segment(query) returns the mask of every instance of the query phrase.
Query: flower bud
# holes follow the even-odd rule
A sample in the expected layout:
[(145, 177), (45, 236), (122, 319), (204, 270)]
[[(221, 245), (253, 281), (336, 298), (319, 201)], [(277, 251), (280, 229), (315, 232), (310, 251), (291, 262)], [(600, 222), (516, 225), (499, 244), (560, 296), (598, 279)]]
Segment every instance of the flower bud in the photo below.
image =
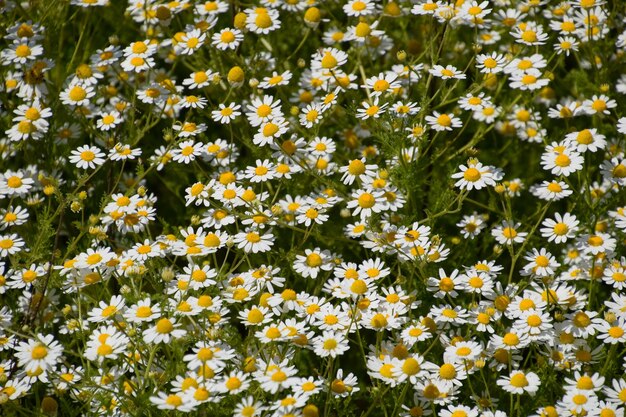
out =
[(247, 16), (244, 12), (240, 12), (235, 15), (233, 24), (236, 28), (241, 30), (245, 29), (246, 25)]
[(175, 276), (175, 274), (173, 270), (171, 268), (167, 267), (168, 268), (164, 268), (161, 273), (161, 277), (164, 282), (169, 282), (173, 280)]
[(229, 71), (227, 77), (227, 78), (230, 84), (234, 86), (241, 86), (245, 78), (245, 74), (242, 68), (238, 66), (233, 66)]
[(302, 410), (302, 416), (305, 417), (319, 417), (319, 410), (317, 406), (313, 404), (307, 404)]
[(166, 21), (170, 19), (172, 15), (170, 10), (168, 7), (164, 6), (159, 6), (156, 11), (156, 16), (161, 22)]
[(304, 15), (304, 21), (306, 25), (312, 28), (316, 28), (319, 24), (321, 20), (321, 14), (320, 10), (316, 7), (309, 7), (311, 8), (307, 9)]
[(41, 406), (41, 410), (43, 414), (49, 415), (56, 416), (58, 411), (58, 404), (57, 402), (54, 398), (47, 396), (42, 399)]
[(395, 17), (397, 17), (401, 16), (402, 12), (401, 8), (399, 7), (398, 3), (392, 0), (393, 1), (390, 1), (385, 5), (383, 9), (383, 13), (388, 16)]

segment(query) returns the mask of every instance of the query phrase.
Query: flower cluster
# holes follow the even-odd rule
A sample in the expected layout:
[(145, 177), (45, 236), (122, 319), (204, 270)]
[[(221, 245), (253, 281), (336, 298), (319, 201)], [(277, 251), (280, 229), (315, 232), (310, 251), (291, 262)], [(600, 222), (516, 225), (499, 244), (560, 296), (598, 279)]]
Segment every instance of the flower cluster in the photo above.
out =
[(0, 262), (0, 415), (21, 415), (36, 409), (47, 415), (134, 416), (173, 413), (245, 417), (356, 415), (471, 417), (623, 417), (626, 404), (626, 115), (620, 110), (626, 106), (626, 27), (619, 4), (600, 0), (457, 1), (405, 0), (263, 0), (247, 3), (220, 0), (23, 2), (0, 0), (3, 37), (0, 41)]

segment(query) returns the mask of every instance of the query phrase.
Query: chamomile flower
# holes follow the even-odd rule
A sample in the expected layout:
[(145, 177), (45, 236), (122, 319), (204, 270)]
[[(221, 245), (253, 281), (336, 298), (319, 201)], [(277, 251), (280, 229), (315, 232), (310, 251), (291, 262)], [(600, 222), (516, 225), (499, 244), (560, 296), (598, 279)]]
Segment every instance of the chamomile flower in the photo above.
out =
[(344, 52), (338, 49), (334, 48), (322, 48), (315, 53), (312, 57), (311, 68), (314, 70), (336, 70), (340, 67), (344, 65), (348, 60), (348, 55)]
[(619, 263), (615, 262), (610, 265), (604, 269), (603, 281), (617, 289), (622, 289), (626, 288), (626, 262)]
[(504, 67), (507, 63), (507, 59), (503, 55), (496, 52), (492, 52), (491, 54), (481, 54), (477, 55), (476, 60), (476, 65), (478, 69), (479, 67), (481, 73), (496, 74), (503, 71)]
[(357, 118), (364, 120), (371, 118), (378, 118), (385, 113), (388, 103), (385, 103), (379, 106), (379, 97), (375, 97), (372, 102), (365, 101), (361, 103), (361, 107), (357, 111)]
[(329, 251), (316, 248), (314, 250), (306, 249), (304, 255), (296, 255), (296, 259), (293, 265), (295, 271), (305, 278), (309, 277), (315, 279), (321, 271), (328, 271), (332, 270), (334, 266), (331, 262), (331, 255)]
[(194, 95), (187, 95), (182, 97), (182, 100), (177, 104), (182, 108), (203, 109), (206, 107), (207, 101), (205, 98)]
[(24, 196), (33, 186), (34, 180), (25, 175), (25, 173), (21, 171), (13, 171), (9, 170), (3, 173), (0, 173), (0, 196), (7, 196), (11, 197), (16, 196)]
[(580, 236), (577, 242), (577, 247), (586, 254), (597, 255), (600, 253), (612, 253), (616, 248), (616, 239), (607, 233), (597, 232), (593, 234), (587, 234)]
[(343, 354), (349, 349), (348, 341), (342, 333), (326, 330), (312, 341), (314, 352), (320, 357), (326, 357), (330, 356), (334, 358)]
[(93, 332), (90, 336), (85, 353), (85, 358), (92, 361), (102, 362), (106, 359), (115, 359), (126, 351), (126, 347), (130, 340), (127, 336), (122, 333), (113, 326), (109, 325), (100, 327)]
[(367, 79), (365, 83), (362, 87), (370, 90), (371, 91), (370, 95), (373, 97), (377, 97), (392, 91), (402, 86), (397, 79), (397, 75), (391, 71), (386, 73), (381, 73), (377, 76), (372, 77)]
[(612, 112), (609, 111), (617, 106), (617, 102), (605, 95), (593, 95), (591, 99), (584, 100), (580, 106), (579, 111), (584, 112), (589, 115), (602, 114), (608, 115)]
[(233, 238), (234, 243), (241, 249), (248, 253), (260, 253), (269, 251), (274, 243), (274, 235), (271, 233), (267, 233), (261, 234), (258, 230), (249, 229), (249, 230), (235, 234)]
[(99, 149), (98, 147), (94, 146), (85, 145), (71, 151), (69, 162), (76, 165), (79, 169), (94, 169), (98, 166), (102, 165), (106, 160), (106, 154)]
[(472, 239), (478, 235), (481, 231), (485, 229), (486, 223), (483, 217), (474, 212), (472, 215), (464, 215), (461, 221), (456, 224), (461, 230), (463, 237), (467, 239), (467, 238)]
[(20, 40), (16, 39), (8, 48), (2, 50), (0, 54), (0, 58), (5, 65), (9, 66), (13, 64), (18, 64), (23, 65), (34, 60), (39, 56), (43, 54), (43, 47), (33, 41), (27, 40)]
[(161, 314), (160, 307), (157, 305), (153, 305), (150, 298), (144, 298), (126, 309), (124, 313), (124, 318), (128, 321), (132, 323), (150, 322), (158, 318)]
[(232, 28), (225, 28), (217, 32), (212, 35), (211, 42), (213, 46), (220, 50), (235, 50), (241, 43), (244, 39), (244, 35), (240, 30)]
[(71, 84), (60, 93), (60, 97), (63, 104), (74, 107), (81, 106), (85, 106), (89, 105), (91, 98), (95, 96), (94, 88), (90, 86), (82, 86), (78, 84)]
[(567, 197), (574, 192), (570, 189), (568, 184), (563, 181), (554, 180), (552, 181), (544, 181), (540, 184), (531, 187), (530, 191), (536, 196), (541, 199), (549, 201), (556, 201)]
[(21, 342), (15, 348), (15, 357), (18, 361), (18, 365), (24, 368), (27, 372), (41, 370), (45, 372), (52, 369), (56, 364), (62, 360), (63, 346), (55, 339), (53, 335), (48, 335), (38, 334), (36, 338)]
[(348, 202), (347, 207), (349, 209), (354, 209), (352, 213), (353, 216), (360, 215), (361, 219), (367, 219), (374, 213), (380, 213), (384, 208), (384, 204), (383, 200), (384, 196), (384, 192), (376, 189), (360, 189), (352, 193), (352, 199)]
[(577, 38), (572, 36), (562, 36), (558, 37), (558, 42), (554, 44), (554, 48), (559, 55), (564, 53), (567, 57), (573, 52), (578, 52), (579, 48), (579, 42)]
[(9, 206), (8, 208), (4, 208), (0, 209), (0, 231), (13, 226), (18, 226), (26, 223), (29, 217), (29, 214), (27, 209), (20, 206), (15, 207)]
[(110, 112), (102, 113), (99, 118), (97, 122), (97, 128), (103, 131), (108, 131), (115, 128), (118, 125), (123, 122), (123, 119), (118, 111), (112, 111)]
[(485, 187), (495, 185), (494, 175), (492, 167), (484, 166), (476, 160), (469, 160), (467, 165), (460, 165), (459, 169), (462, 171), (452, 175), (452, 179), (458, 179), (454, 186), (470, 191), (474, 189), (479, 190)]
[(202, 33), (199, 29), (195, 29), (191, 31), (182, 35), (179, 42), (175, 46), (177, 53), (185, 55), (192, 55), (201, 48), (204, 43), (206, 39), (206, 34)]
[(114, 320), (117, 314), (122, 314), (124, 310), (125, 306), (125, 302), (122, 296), (113, 296), (108, 303), (104, 301), (100, 301), (99, 306), (93, 309), (88, 313), (89, 316), (88, 321), (97, 323), (109, 320)]
[(466, 75), (461, 71), (460, 71), (455, 67), (451, 65), (444, 67), (440, 65), (436, 65), (428, 71), (434, 76), (439, 77), (445, 80), (448, 79), (465, 79)]
[(351, 395), (360, 390), (357, 384), (358, 380), (354, 374), (350, 373), (344, 376), (343, 369), (340, 368), (337, 372), (335, 377), (330, 384), (330, 391), (334, 396), (339, 397), (346, 397)]
[(247, 14), (246, 27), (249, 31), (258, 35), (265, 35), (281, 27), (279, 16), (278, 10), (259, 7), (252, 9), (246, 9), (245, 12)]
[(198, 157), (202, 155), (203, 151), (203, 145), (199, 142), (195, 142), (193, 139), (180, 142), (177, 148), (172, 151), (172, 160), (179, 163), (188, 164), (193, 161)]
[(151, 344), (170, 343), (171, 340), (181, 338), (187, 333), (186, 330), (180, 328), (180, 324), (176, 322), (176, 320), (165, 317), (162, 316), (153, 326), (143, 332), (143, 339), (145, 343)]
[(344, 13), (348, 16), (355, 17), (372, 15), (376, 12), (377, 6), (375, 2), (370, 0), (351, 0), (343, 5), (343, 9)]
[(575, 337), (579, 337), (584, 338), (595, 335), (599, 331), (600, 331), (605, 323), (601, 318), (597, 317), (598, 313), (594, 311), (580, 310), (579, 311), (573, 312), (566, 315), (566, 320), (563, 325), (563, 330), (567, 331)]
[(126, 144), (117, 143), (109, 152), (109, 159), (113, 161), (128, 160), (132, 160), (138, 157), (142, 154), (141, 148), (131, 149), (130, 145)]
[(614, 157), (609, 160), (602, 162), (601, 168), (601, 172), (604, 178), (612, 183), (617, 185), (621, 187), (626, 186), (626, 158), (622, 157)]
[(144, 57), (136, 55), (128, 55), (121, 63), (122, 69), (127, 72), (132, 73), (139, 73), (150, 70), (155, 67), (155, 60), (151, 57)]
[(255, 400), (253, 396), (247, 396), (249, 397), (242, 398), (240, 402), (239, 401), (234, 409), (233, 417), (247, 417), (251, 416), (260, 415), (265, 411), (267, 407), (263, 406), (260, 402)]
[(559, 175), (568, 176), (577, 171), (581, 170), (583, 167), (584, 158), (573, 147), (554, 143), (552, 145), (548, 146), (541, 158), (541, 164), (544, 169), (549, 171), (555, 175)]
[(626, 320), (623, 318), (621, 318), (612, 323), (604, 322), (599, 330), (598, 334), (596, 337), (604, 343), (613, 345), (619, 343), (626, 343)]
[(503, 221), (502, 223), (494, 228), (491, 233), (494, 238), (501, 244), (505, 244), (522, 243), (525, 239), (528, 234), (527, 232), (519, 232), (520, 223), (515, 223), (508, 221)]
[(343, 174), (341, 178), (342, 182), (347, 185), (351, 185), (355, 180), (360, 179), (362, 180), (366, 177), (375, 177), (375, 170), (377, 169), (377, 165), (373, 164), (366, 164), (366, 158), (362, 158), (360, 159), (354, 159), (349, 162), (347, 166), (342, 166), (338, 171)]
[(224, 124), (229, 124), (241, 114), (240, 110), (241, 106), (233, 102), (227, 105), (223, 104), (224, 103), (219, 104), (218, 109), (211, 112), (212, 119), (216, 122)]
[(322, 105), (318, 103), (309, 104), (304, 108), (299, 116), (300, 124), (306, 128), (311, 128), (322, 120), (323, 114), (324, 109)]
[(454, 129), (462, 126), (462, 122), (460, 118), (456, 117), (453, 113), (447, 114), (434, 111), (432, 115), (426, 116), (425, 119), (429, 126), (433, 129), (437, 131), (450, 131)]
[(256, 166), (254, 167), (250, 166), (246, 168), (245, 178), (249, 179), (251, 183), (261, 182), (265, 182), (274, 178), (275, 174), (275, 165), (266, 159), (262, 161), (260, 160), (256, 160)]
[(539, 89), (544, 87), (548, 85), (550, 81), (548, 78), (541, 78), (542, 74), (539, 70), (534, 69), (530, 69), (524, 72), (516, 72), (511, 75), (510, 80), (510, 87), (514, 89), (518, 89), (522, 91), (526, 91), (527, 90), (531, 91)]
[(534, 23), (527, 23), (523, 25), (516, 26), (513, 30), (511, 34), (516, 40), (516, 42), (531, 46), (534, 45), (544, 45), (549, 36), (548, 34), (544, 33), (543, 27), (541, 25)]
[(528, 393), (532, 396), (536, 394), (541, 384), (541, 380), (539, 379), (538, 375), (532, 372), (525, 372), (521, 370), (517, 370), (510, 373), (509, 376), (503, 376), (495, 382), (504, 390), (512, 394), (518, 394)]
[(555, 271), (560, 265), (556, 260), (544, 247), (539, 250), (535, 249), (525, 255), (523, 258), (530, 262), (524, 266), (524, 273), (531, 274), (542, 277), (554, 275)]
[(248, 111), (246, 115), (251, 126), (255, 127), (276, 118), (282, 118), (283, 114), (280, 107), (281, 103), (281, 100), (275, 100), (273, 96), (269, 95), (263, 95), (263, 97), (255, 98), (246, 107)]
[(584, 129), (580, 131), (570, 133), (565, 136), (565, 142), (570, 145), (576, 148), (576, 151), (581, 152), (587, 152), (585, 151), (595, 152), (605, 148), (607, 143), (604, 135), (598, 133), (596, 128)]
[(542, 223), (542, 227), (540, 231), (543, 237), (548, 238), (549, 243), (553, 241), (558, 244), (566, 242), (567, 240), (575, 237), (578, 230), (579, 221), (578, 221), (576, 216), (569, 213), (561, 214), (555, 212), (554, 219), (546, 218)]
[(266, 77), (259, 83), (258, 88), (265, 89), (273, 88), (274, 87), (288, 85), (292, 75), (291, 71), (285, 71), (281, 74), (274, 71), (271, 77)]
[(158, 392), (156, 396), (151, 396), (150, 401), (152, 404), (156, 405), (158, 409), (165, 410), (175, 410), (183, 412), (189, 412), (193, 410), (197, 407), (198, 403), (193, 397), (192, 395), (183, 393), (173, 393), (169, 394), (164, 392)]
[(261, 124), (257, 133), (253, 137), (253, 144), (260, 146), (270, 145), (274, 144), (275, 140), (280, 137), (288, 131), (288, 122), (284, 119), (280, 117), (277, 117)]

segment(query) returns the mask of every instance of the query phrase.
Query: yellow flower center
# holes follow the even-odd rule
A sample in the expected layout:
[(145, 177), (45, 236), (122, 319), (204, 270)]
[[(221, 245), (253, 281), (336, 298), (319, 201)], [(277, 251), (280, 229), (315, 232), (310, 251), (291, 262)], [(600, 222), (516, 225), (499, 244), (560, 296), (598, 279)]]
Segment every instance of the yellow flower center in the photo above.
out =
[(512, 386), (519, 388), (522, 388), (528, 386), (528, 381), (526, 377), (523, 373), (518, 373), (516, 374), (510, 378), (510, 382)]
[(374, 206), (376, 202), (374, 195), (370, 193), (365, 192), (358, 197), (358, 203), (360, 207), (365, 208), (370, 208)]
[(156, 326), (156, 330), (158, 333), (165, 334), (171, 333), (174, 329), (174, 327), (170, 320), (166, 318), (162, 318), (157, 322)]
[(68, 96), (72, 101), (79, 102), (85, 99), (87, 94), (86, 90), (83, 88), (79, 86), (74, 86), (69, 92)]

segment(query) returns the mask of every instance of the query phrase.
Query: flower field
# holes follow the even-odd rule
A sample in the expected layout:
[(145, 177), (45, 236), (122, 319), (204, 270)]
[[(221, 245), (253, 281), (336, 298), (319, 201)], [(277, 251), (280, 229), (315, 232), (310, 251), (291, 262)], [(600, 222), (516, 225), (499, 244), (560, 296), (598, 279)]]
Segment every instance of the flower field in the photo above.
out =
[(0, 416), (400, 417), (624, 417), (626, 395), (626, 3), (618, 0), (341, 0), (134, 0), (0, 0), (0, 259)]

